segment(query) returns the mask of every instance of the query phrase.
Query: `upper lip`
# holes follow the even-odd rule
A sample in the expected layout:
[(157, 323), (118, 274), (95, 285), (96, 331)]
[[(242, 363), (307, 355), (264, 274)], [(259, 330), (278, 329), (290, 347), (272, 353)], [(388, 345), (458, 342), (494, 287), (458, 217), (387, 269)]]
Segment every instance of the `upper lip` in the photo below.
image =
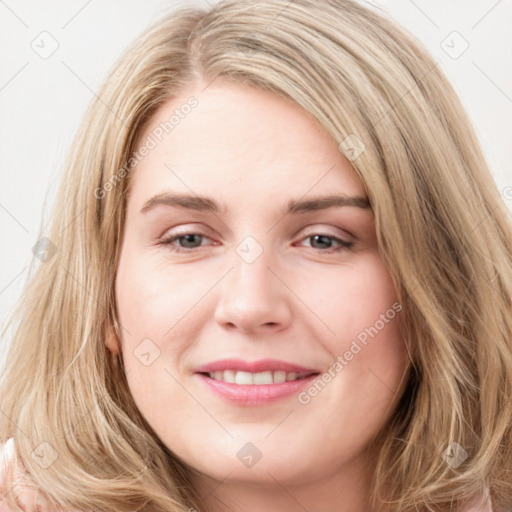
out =
[(319, 373), (318, 370), (305, 367), (297, 364), (275, 359), (264, 359), (253, 361), (248, 361), (232, 358), (230, 359), (224, 359), (215, 361), (201, 366), (196, 369), (196, 373), (210, 373), (210, 372), (227, 370), (244, 371), (254, 373), (269, 371), (281, 371), (301, 373)]

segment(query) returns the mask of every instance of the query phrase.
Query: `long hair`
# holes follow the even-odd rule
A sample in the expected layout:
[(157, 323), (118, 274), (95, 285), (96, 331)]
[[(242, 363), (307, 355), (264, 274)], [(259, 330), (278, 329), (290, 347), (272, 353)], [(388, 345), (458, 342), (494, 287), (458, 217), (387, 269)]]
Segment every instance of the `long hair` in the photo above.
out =
[[(165, 15), (129, 47), (109, 74), (89, 108), (72, 144), (46, 236), (48, 250), (26, 287), (10, 323), (14, 330), (0, 389), (0, 441), (14, 436), (21, 460), (40, 489), (54, 504), (115, 511), (183, 512), (202, 505), (190, 482), (193, 469), (181, 463), (165, 446), (139, 412), (130, 393), (121, 361), (106, 348), (105, 337), (109, 326), (119, 333), (114, 296), (115, 277), (125, 219), (126, 201), (141, 132), (161, 104), (187, 91), (193, 84), (224, 80), (253, 85), (292, 101), (314, 116), (339, 146), (364, 185), (374, 213), (379, 247), (391, 274), (403, 311), (404, 336), (411, 358), (409, 381), (396, 411), (371, 443), (375, 453), (370, 501), (376, 509), (383, 504), (399, 512), (454, 511), (488, 487), (495, 512), (512, 508), (512, 233), (510, 217), (491, 176), (474, 131), (459, 100), (438, 65), (414, 37), (385, 16), (352, 0), (260, 0), (256, 2), (227, 0), (210, 9), (184, 8)], [(30, 455), (36, 447), (43, 455), (44, 465)], [(448, 464), (454, 452), (465, 455), (455, 464)]]

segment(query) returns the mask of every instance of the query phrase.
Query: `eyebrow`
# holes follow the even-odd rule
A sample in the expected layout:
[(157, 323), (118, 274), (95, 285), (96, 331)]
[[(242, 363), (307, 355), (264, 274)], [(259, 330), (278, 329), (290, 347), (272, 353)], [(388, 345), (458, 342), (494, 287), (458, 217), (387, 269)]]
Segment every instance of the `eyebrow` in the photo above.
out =
[[(363, 209), (371, 209), (370, 201), (366, 198), (356, 196), (334, 195), (316, 197), (306, 200), (290, 200), (285, 206), (282, 212), (283, 216), (289, 214), (301, 214), (313, 211), (323, 210), (334, 207), (343, 207), (348, 206), (357, 207)], [(227, 213), (226, 205), (221, 208), (220, 204), (213, 199), (205, 196), (167, 193), (163, 193), (153, 197), (146, 202), (142, 208), (140, 213), (144, 214), (158, 206), (162, 206), (179, 207), (199, 211), (204, 211), (214, 213)]]

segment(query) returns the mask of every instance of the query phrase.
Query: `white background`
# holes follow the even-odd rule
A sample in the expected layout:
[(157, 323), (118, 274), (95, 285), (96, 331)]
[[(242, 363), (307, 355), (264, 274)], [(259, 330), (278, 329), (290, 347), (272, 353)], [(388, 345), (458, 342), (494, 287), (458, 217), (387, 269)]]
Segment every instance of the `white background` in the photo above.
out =
[[(64, 158), (85, 108), (96, 93), (101, 81), (127, 44), (162, 14), (178, 6), (195, 5), (205, 8), (217, 2), (202, 0), (193, 1), (147, 0), (69, 0), (65, 2), (54, 0), (0, 0), (0, 326), (13, 308), (27, 280), (29, 267), (33, 257), (32, 248), (37, 241), (40, 229), (48, 223), (47, 212), (54, 197)], [(512, 211), (512, 99), (511, 36), (512, 0), (377, 0), (372, 3), (384, 10), (423, 41), (453, 83), (475, 126), (500, 190)], [(54, 38), (59, 48), (49, 57), (43, 60), (31, 46), (41, 44), (41, 37), (46, 37), (46, 49), (51, 43), (49, 37)], [(9, 335), (0, 340), (0, 363), (2, 367), (10, 340)], [(466, 44), (469, 48), (457, 58), (453, 58)]]

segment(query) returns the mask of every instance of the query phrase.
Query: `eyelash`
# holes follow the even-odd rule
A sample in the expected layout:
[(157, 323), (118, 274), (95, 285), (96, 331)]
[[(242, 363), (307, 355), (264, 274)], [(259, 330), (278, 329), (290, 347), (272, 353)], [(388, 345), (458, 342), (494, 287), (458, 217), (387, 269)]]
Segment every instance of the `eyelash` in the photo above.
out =
[[(195, 248), (182, 248), (170, 245), (175, 241), (188, 235), (197, 235), (206, 238), (210, 238), (206, 235), (199, 232), (189, 232), (187, 233), (179, 234), (163, 239), (159, 243), (159, 245), (166, 246), (173, 252), (178, 253), (190, 253), (202, 246)], [(333, 240), (340, 244), (340, 246), (336, 248), (329, 248), (325, 250), (317, 249), (315, 250), (328, 254), (340, 252), (347, 249), (350, 249), (354, 244), (329, 234), (317, 232), (309, 235), (300, 240), (302, 241), (315, 236), (322, 236)]]

